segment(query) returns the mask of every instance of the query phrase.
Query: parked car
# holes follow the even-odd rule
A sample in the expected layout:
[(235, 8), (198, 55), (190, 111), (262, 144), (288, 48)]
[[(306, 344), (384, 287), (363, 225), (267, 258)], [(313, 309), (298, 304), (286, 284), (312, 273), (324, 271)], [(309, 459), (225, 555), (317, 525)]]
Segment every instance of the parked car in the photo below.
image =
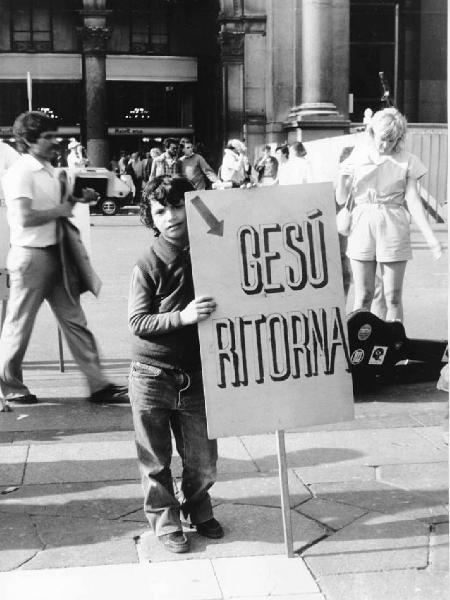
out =
[(110, 216), (114, 215), (124, 206), (133, 204), (133, 197), (129, 187), (111, 171), (105, 168), (66, 168), (69, 183), (72, 187), (74, 196), (82, 196), (81, 190), (85, 187), (93, 188), (99, 195), (97, 202), (91, 206), (91, 211), (96, 212), (100, 212), (104, 215)]

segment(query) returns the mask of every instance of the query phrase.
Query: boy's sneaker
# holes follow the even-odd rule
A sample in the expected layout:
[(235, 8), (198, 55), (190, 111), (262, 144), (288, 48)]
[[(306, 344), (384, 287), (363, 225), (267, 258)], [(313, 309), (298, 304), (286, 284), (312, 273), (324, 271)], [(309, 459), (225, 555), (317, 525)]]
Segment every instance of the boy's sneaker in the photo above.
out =
[(189, 551), (189, 542), (186, 536), (183, 531), (176, 531), (171, 533), (159, 536), (158, 538), (165, 548), (174, 553), (184, 553)]
[(224, 531), (220, 523), (214, 518), (212, 518), (207, 521), (196, 525), (197, 533), (205, 537), (212, 539), (221, 539), (224, 535)]
[(113, 384), (109, 384), (98, 391), (91, 394), (89, 398), (89, 402), (96, 404), (128, 404), (129, 400), (128, 391), (126, 387)]

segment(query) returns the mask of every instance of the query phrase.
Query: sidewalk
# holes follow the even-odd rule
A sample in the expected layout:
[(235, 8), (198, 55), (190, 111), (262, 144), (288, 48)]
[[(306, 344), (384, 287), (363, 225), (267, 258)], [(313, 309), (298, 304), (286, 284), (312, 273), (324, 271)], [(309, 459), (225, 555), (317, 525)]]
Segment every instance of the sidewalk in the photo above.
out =
[[(212, 490), (216, 516), (223, 523), (227, 536), (218, 542), (201, 538), (191, 530), (191, 554), (171, 555), (149, 534), (141, 507), (142, 496), (134, 447), (130, 409), (126, 406), (91, 407), (83, 399), (85, 393), (79, 373), (68, 363), (66, 373), (60, 374), (56, 363), (29, 366), (25, 376), (43, 402), (0, 415), (0, 585), (2, 600), (118, 599), (144, 592), (150, 600), (204, 600), (240, 598), (291, 600), (440, 600), (447, 597), (448, 541), (447, 452), (441, 426), (447, 409), (445, 395), (432, 383), (387, 387), (356, 403), (356, 421), (286, 434), (292, 521), (296, 559), (285, 558), (280, 502), (275, 435), (261, 435), (219, 440), (219, 480)], [(110, 361), (108, 367), (111, 378), (123, 383), (126, 371), (124, 363)], [(174, 476), (180, 476), (179, 458), (174, 459)]]
[[(65, 374), (59, 373), (55, 323), (46, 307), (40, 313), (26, 358), (25, 379), (42, 403), (0, 415), (0, 600), (122, 600), (144, 594), (147, 600), (263, 600), (444, 600), (448, 590), (448, 539), (447, 450), (441, 428), (447, 409), (446, 396), (431, 383), (385, 387), (356, 403), (356, 421), (285, 435), (296, 559), (285, 558), (280, 501), (275, 435), (220, 439), (219, 481), (212, 489), (216, 515), (227, 531), (224, 540), (207, 541), (191, 531), (192, 552), (187, 555), (169, 555), (149, 533), (142, 510), (142, 497), (133, 438), (130, 408), (125, 406), (94, 407), (85, 402), (86, 391), (80, 375), (67, 359)], [(89, 323), (103, 350), (108, 375), (119, 383), (125, 383), (130, 353), (126, 317), (127, 291), (132, 262), (148, 241), (148, 233), (137, 225), (138, 217), (93, 217), (92, 248), (104, 286), (100, 300), (86, 296), (83, 301)], [(407, 269), (405, 284), (405, 326), (409, 338), (444, 339), (447, 334), (447, 257), (435, 263), (416, 235), (414, 257)], [(180, 475), (179, 459), (174, 460), (174, 475)]]

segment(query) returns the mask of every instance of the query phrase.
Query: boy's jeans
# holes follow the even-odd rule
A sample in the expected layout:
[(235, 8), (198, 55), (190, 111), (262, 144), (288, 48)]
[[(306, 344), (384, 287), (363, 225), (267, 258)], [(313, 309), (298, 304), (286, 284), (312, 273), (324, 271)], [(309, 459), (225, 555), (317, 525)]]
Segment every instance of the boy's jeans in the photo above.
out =
[(183, 512), (190, 515), (191, 523), (198, 524), (206, 521), (213, 517), (211, 502), (208, 490), (216, 479), (217, 441), (207, 439), (206, 416), (201, 372), (189, 373), (173, 369), (163, 369), (147, 364), (132, 362), (129, 381), (129, 393), (132, 409), (138, 455), (144, 491), (144, 510), (154, 532), (158, 536), (181, 530), (180, 505), (175, 497), (170, 466), (172, 455), (171, 430), (174, 436), (177, 450), (182, 460), (183, 470), (181, 487), (185, 500)]

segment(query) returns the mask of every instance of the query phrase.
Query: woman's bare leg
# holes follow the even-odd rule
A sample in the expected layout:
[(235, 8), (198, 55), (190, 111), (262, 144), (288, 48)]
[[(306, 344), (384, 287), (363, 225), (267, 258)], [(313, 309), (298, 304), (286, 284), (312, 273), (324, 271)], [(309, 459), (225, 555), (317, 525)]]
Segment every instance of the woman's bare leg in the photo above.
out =
[(404, 276), (407, 263), (407, 261), (399, 261), (397, 262), (381, 263), (381, 273), (383, 281), (384, 293), (387, 307), (386, 320), (391, 321), (398, 320), (403, 321), (403, 313), (402, 296)]
[(354, 310), (363, 309), (369, 310), (373, 299), (375, 285), (376, 261), (362, 261), (351, 259), (351, 265), (354, 282)]

